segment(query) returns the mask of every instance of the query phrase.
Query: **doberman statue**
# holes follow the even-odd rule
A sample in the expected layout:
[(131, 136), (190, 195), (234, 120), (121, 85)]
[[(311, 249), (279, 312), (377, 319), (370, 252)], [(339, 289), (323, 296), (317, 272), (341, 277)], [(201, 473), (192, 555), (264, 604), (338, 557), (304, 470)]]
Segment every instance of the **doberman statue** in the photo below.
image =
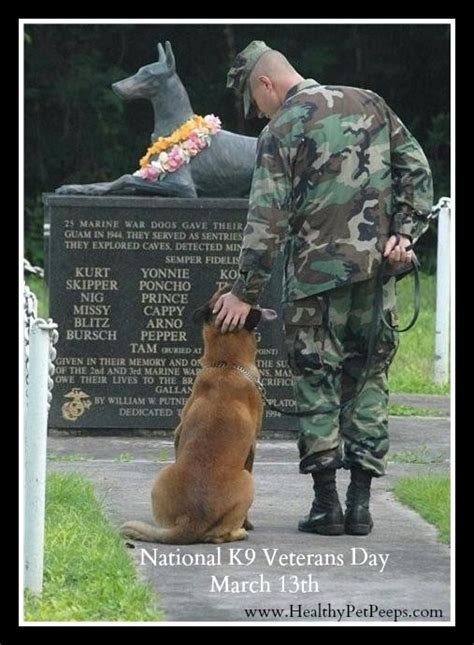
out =
[[(199, 197), (244, 197), (249, 193), (256, 152), (257, 139), (223, 130), (219, 130), (212, 138), (212, 143), (175, 172), (169, 173), (161, 180), (153, 182), (131, 174), (126, 174), (111, 182), (64, 185), (56, 189), (56, 193), (82, 195), (127, 194), (136, 193), (188, 198)], [(113, 91), (124, 100), (143, 98), (151, 101), (154, 113), (154, 129), (151, 136), (152, 142), (159, 138), (168, 136), (181, 125), (193, 116), (193, 110), (186, 90), (176, 72), (175, 60), (170, 42), (166, 41), (165, 48), (158, 42), (158, 61), (140, 68), (134, 75), (112, 84)]]

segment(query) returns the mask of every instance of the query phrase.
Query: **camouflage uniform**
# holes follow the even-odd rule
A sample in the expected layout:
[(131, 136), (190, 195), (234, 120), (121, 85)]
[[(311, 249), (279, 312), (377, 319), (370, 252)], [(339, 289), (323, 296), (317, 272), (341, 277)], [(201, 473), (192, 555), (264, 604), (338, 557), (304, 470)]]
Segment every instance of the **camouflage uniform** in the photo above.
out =
[[(372, 315), (375, 279), (385, 244), (392, 232), (409, 235), (414, 243), (428, 227), (427, 217), (432, 207), (432, 176), (421, 146), (380, 96), (369, 90), (351, 87), (322, 85), (309, 78), (289, 89), (281, 107), (260, 134), (249, 203), (249, 211), (240, 254), (240, 276), (231, 291), (242, 300), (254, 305), (271, 274), (274, 258), (282, 248), (284, 255), (283, 293), (286, 339), (290, 366), (294, 375), (297, 404), (302, 409), (312, 409), (324, 403), (336, 405), (356, 391), (366, 357), (368, 329)], [(358, 463), (375, 475), (384, 475), (384, 457), (388, 449), (386, 372), (398, 345), (395, 333), (380, 329), (371, 374), (357, 402), (340, 415), (337, 411), (300, 420), (300, 472), (310, 472), (339, 464), (344, 452), (344, 466)], [(254, 41), (238, 56), (228, 75), (228, 85), (250, 95), (246, 81), (260, 55), (269, 49), (262, 41)], [(394, 277), (385, 282), (384, 308), (396, 319)]]

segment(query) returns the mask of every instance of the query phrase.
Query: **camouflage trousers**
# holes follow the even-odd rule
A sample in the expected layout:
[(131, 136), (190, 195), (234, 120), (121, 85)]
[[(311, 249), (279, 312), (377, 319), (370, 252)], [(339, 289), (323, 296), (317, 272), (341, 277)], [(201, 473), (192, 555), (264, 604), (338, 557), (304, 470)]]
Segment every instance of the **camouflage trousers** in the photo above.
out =
[[(321, 406), (332, 411), (298, 419), (300, 426), (298, 445), (300, 456), (300, 473), (310, 473), (327, 468), (359, 466), (377, 476), (385, 475), (386, 455), (389, 447), (388, 428), (388, 396), (387, 371), (398, 347), (398, 334), (380, 324), (377, 335), (368, 378), (357, 400), (340, 411), (337, 407), (352, 397), (358, 390), (364, 376), (375, 291), (375, 278), (288, 303), (284, 307), (285, 331), (288, 360), (293, 376), (295, 394), (298, 410), (309, 410)], [(389, 278), (384, 287), (384, 310), (387, 320), (397, 323), (395, 288), (395, 278)]]

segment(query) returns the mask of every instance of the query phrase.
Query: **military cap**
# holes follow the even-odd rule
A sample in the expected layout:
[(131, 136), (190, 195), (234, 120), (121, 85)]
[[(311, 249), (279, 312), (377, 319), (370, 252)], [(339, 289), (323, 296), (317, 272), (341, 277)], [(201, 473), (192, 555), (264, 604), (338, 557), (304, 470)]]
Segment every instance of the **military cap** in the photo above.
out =
[(236, 89), (241, 93), (243, 98), (244, 114), (247, 119), (257, 115), (256, 114), (251, 98), (249, 86), (247, 82), (251, 72), (261, 55), (267, 51), (271, 51), (271, 48), (266, 45), (264, 41), (260, 41), (254, 40), (242, 51), (237, 55), (227, 75), (227, 87)]

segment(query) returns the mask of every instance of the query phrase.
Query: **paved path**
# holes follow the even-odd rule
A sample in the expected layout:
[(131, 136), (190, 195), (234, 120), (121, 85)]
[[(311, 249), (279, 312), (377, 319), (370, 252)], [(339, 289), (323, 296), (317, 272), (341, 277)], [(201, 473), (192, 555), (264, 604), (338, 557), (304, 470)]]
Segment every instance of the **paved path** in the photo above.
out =
[(449, 416), (450, 410), (450, 397), (446, 395), (435, 395), (413, 394), (395, 394), (390, 394), (390, 403), (395, 404), (428, 409), (432, 410), (436, 415), (445, 416)]
[[(298, 475), (296, 447), (294, 441), (264, 440), (259, 443), (254, 471), (256, 494), (250, 516), (256, 527), (247, 541), (220, 546), (210, 545), (173, 546), (138, 543), (130, 552), (142, 577), (152, 583), (169, 622), (193, 621), (252, 622), (391, 621), (399, 611), (398, 621), (449, 621), (450, 549), (436, 540), (436, 531), (413, 511), (396, 502), (390, 491), (395, 479), (404, 474), (449, 473), (449, 418), (393, 417), (390, 423), (392, 461), (387, 476), (373, 482), (372, 506), (375, 528), (371, 535), (364, 537), (345, 536), (329, 537), (301, 533), (296, 530), (298, 518), (307, 512), (312, 499), (311, 478)], [(117, 526), (129, 519), (150, 520), (149, 492), (154, 475), (161, 466), (173, 459), (172, 439), (73, 436), (55, 434), (48, 440), (49, 470), (79, 472), (94, 482), (111, 522)], [(348, 472), (338, 471), (338, 487), (342, 498), (348, 483)], [(426, 464), (412, 463), (420, 454), (434, 463)], [(423, 615), (414, 615), (415, 610), (425, 611)], [(439, 613), (428, 615), (429, 610)]]

